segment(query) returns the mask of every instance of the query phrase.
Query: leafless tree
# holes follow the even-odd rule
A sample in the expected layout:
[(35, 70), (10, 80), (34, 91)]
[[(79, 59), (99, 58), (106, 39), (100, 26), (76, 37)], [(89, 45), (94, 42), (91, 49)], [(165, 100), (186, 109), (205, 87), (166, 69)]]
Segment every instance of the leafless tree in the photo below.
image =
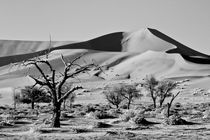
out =
[[(48, 56), (46, 59), (38, 57), (23, 62), (24, 67), (25, 66), (34, 66), (39, 72), (41, 76), (39, 77), (31, 75), (29, 75), (33, 80), (34, 78), (35, 83), (41, 86), (47, 87), (48, 88), (50, 92), (50, 96), (52, 100), (53, 108), (53, 114), (51, 127), (60, 127), (61, 103), (69, 96), (69, 95), (74, 93), (77, 90), (82, 88), (81, 86), (77, 86), (73, 87), (69, 90), (64, 93), (62, 92), (62, 88), (65, 83), (66, 83), (68, 79), (73, 78), (81, 73), (91, 70), (89, 69), (94, 66), (94, 64), (90, 64), (82, 66), (76, 63), (76, 61), (82, 57), (84, 55), (81, 55), (75, 58), (70, 62), (66, 62), (66, 61), (63, 55), (61, 55), (61, 59), (64, 65), (64, 70), (61, 72), (56, 72), (56, 69), (54, 69), (48, 60)], [(49, 70), (49, 73), (46, 73), (42, 67), (42, 65), (46, 65)]]

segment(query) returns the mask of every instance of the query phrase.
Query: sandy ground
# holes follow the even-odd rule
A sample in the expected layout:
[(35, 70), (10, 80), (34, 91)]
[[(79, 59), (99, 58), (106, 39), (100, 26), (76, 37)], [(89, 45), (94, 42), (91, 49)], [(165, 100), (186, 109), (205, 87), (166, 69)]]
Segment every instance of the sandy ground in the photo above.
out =
[[(0, 130), (0, 139), (67, 139), (132, 139), (189, 139), (204, 139), (208, 140), (210, 137), (210, 119), (203, 119), (203, 112), (210, 109), (210, 97), (202, 95), (194, 96), (190, 90), (190, 86), (184, 90), (182, 94), (175, 100), (174, 105), (178, 102), (183, 106), (182, 112), (190, 111), (187, 115), (183, 115), (185, 119), (196, 124), (190, 125), (174, 125), (174, 126), (163, 124), (163, 118), (159, 118), (155, 116), (150, 115), (146, 117), (147, 120), (153, 122), (158, 123), (153, 125), (143, 126), (138, 126), (134, 125), (132, 121), (125, 122), (123, 121), (119, 121), (121, 117), (105, 119), (100, 119), (90, 118), (85, 116), (81, 116), (77, 115), (72, 118), (66, 118), (61, 121), (61, 128), (50, 128), (46, 125), (43, 124), (44, 120), (52, 116), (48, 113), (40, 113), (39, 116), (31, 115), (33, 117), (23, 118), (16, 121), (20, 123), (18, 123), (13, 126), (3, 127)], [(77, 96), (74, 104), (81, 105), (85, 106), (89, 104), (95, 104), (102, 105), (107, 103), (102, 93), (105, 86), (116, 83), (131, 82), (128, 80), (118, 80), (114, 82), (107, 81), (95, 82), (87, 82), (82, 85), (86, 88), (86, 92), (80, 93)], [(151, 99), (145, 96), (139, 100), (136, 100), (133, 106), (134, 109), (139, 105), (147, 105), (151, 104)], [(103, 122), (111, 125), (107, 128), (94, 128), (94, 124), (97, 122)], [(30, 105), (18, 105), (19, 110), (23, 110), (24, 107), (26, 112), (30, 112)], [(1, 101), (6, 100), (12, 104), (13, 104), (11, 99), (7, 99), (3, 94)], [(201, 111), (202, 104), (206, 104), (208, 106)], [(67, 109), (65, 112), (70, 115), (74, 115)], [(127, 110), (121, 109), (125, 112)], [(2, 115), (6, 113), (1, 112)]]

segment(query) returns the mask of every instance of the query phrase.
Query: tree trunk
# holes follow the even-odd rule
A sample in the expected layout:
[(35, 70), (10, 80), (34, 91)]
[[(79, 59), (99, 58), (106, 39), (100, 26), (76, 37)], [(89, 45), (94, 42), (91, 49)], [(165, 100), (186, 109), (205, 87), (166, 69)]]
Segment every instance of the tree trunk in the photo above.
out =
[(119, 105), (117, 103), (116, 106), (117, 110), (119, 107)]
[(156, 108), (156, 100), (157, 99), (153, 98), (152, 97), (153, 101), (154, 108)]
[(60, 118), (61, 112), (60, 107), (61, 109), (61, 104), (59, 103), (55, 103), (54, 106), (53, 115), (52, 122), (51, 126), (54, 127), (60, 127)]
[(130, 108), (131, 101), (129, 99), (127, 106), (128, 111)]
[(72, 102), (69, 103), (70, 108), (71, 110), (73, 105)]
[(163, 103), (164, 100), (160, 100), (160, 107), (162, 107)]
[(167, 117), (171, 116), (170, 115), (170, 110), (171, 104), (167, 103)]
[(66, 108), (66, 100), (64, 100), (63, 103), (63, 110), (67, 109)]
[(31, 108), (34, 109), (34, 101), (32, 101), (31, 104)]

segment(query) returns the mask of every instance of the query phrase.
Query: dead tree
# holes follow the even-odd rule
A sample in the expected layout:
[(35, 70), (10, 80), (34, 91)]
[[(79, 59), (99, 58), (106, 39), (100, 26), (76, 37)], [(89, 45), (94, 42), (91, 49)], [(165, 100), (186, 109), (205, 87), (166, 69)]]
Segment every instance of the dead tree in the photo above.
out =
[[(35, 85), (37, 84), (48, 88), (50, 92), (50, 96), (52, 100), (53, 108), (53, 114), (51, 127), (60, 127), (61, 103), (68, 97), (68, 96), (77, 90), (83, 88), (79, 86), (76, 86), (72, 88), (64, 93), (62, 93), (62, 88), (67, 81), (68, 79), (73, 78), (81, 73), (91, 70), (89, 69), (95, 64), (89, 64), (84, 66), (80, 66), (80, 65), (75, 63), (76, 61), (82, 57), (82, 55), (78, 57), (77, 57), (70, 62), (66, 62), (63, 55), (61, 55), (61, 59), (64, 65), (64, 69), (63, 72), (56, 72), (56, 70), (55, 70), (47, 59), (40, 58), (40, 57), (28, 60), (22, 63), (26, 66), (34, 66), (39, 72), (41, 76), (39, 77), (28, 75), (35, 81)], [(41, 65), (45, 65), (50, 71), (48, 74), (44, 71)]]

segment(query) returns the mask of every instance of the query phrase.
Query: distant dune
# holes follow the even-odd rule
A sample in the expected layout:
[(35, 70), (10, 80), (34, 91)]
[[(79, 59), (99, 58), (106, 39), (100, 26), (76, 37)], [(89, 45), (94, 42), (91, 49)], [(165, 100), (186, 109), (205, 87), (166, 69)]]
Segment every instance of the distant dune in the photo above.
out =
[[(210, 56), (192, 49), (182, 44), (157, 30), (149, 28), (145, 28), (134, 32), (118, 32), (109, 34), (86, 41), (78, 42), (62, 41), (64, 42), (51, 42), (52, 47), (49, 47), (49, 41), (26, 41), (0, 40), (0, 84), (7, 81), (9, 86), (9, 79), (24, 77), (29, 74), (38, 75), (38, 71), (32, 67), (30, 69), (25, 67), (13, 66), (12, 63), (17, 63), (31, 58), (49, 53), (49, 60), (53, 67), (59, 71), (63, 70), (63, 65), (60, 59), (60, 54), (64, 55), (65, 59), (69, 61), (78, 55), (85, 53), (82, 59), (78, 63), (82, 65), (88, 63), (95, 62), (103, 68), (103, 71), (95, 70), (91, 72), (92, 76), (97, 76), (103, 79), (119, 79), (126, 78), (137, 79), (149, 74), (153, 74), (159, 77), (166, 78), (170, 78), (192, 76), (206, 76), (210, 75)], [(4, 88), (8, 84), (3, 84)], [(86, 75), (80, 76), (84, 78)], [(44, 70), (46, 67), (42, 66)], [(45, 72), (49, 72), (46, 69)]]

